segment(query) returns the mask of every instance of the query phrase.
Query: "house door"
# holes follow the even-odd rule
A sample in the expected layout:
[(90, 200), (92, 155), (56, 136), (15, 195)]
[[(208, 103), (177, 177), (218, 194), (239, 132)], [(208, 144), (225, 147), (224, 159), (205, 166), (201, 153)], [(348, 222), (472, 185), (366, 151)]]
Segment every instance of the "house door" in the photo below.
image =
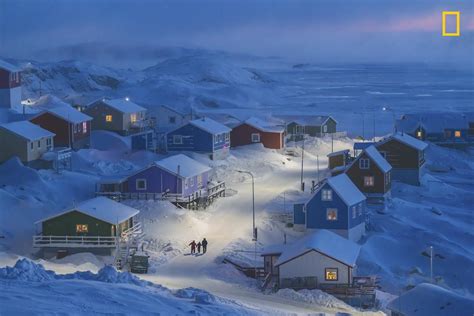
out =
[(111, 227), (111, 236), (116, 236), (116, 227), (117, 226), (113, 225)]

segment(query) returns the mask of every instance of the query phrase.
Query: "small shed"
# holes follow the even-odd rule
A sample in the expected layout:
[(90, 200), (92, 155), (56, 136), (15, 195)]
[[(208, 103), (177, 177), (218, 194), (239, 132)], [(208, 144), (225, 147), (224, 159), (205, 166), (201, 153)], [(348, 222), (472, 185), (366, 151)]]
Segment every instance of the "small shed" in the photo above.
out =
[(40, 113), (31, 119), (30, 121), (55, 134), (55, 142), (56, 146), (69, 147), (76, 150), (90, 147), (91, 124), (92, 118), (68, 105), (63, 105), (65, 106), (50, 108)]
[(314, 193), (308, 201), (303, 205), (303, 215), (300, 209), (295, 208), (295, 213), (294, 218), (299, 221), (294, 224), (304, 224), (306, 229), (324, 229), (329, 230), (343, 237), (357, 242), (365, 233), (366, 198), (352, 182), (345, 173), (340, 175), (328, 178)]
[(377, 149), (385, 159), (389, 162), (392, 167), (392, 180), (419, 186), (423, 167), (425, 162), (425, 151), (428, 145), (424, 142), (405, 133), (397, 132), (376, 143), (375, 145)]
[(209, 118), (204, 117), (199, 119), (193, 120), (182, 126), (168, 133), (166, 137), (167, 149), (169, 152), (182, 151), (198, 152), (203, 153), (208, 153), (211, 159), (222, 159), (228, 156), (231, 142), (230, 134), (231, 130), (230, 128), (216, 121)]
[(383, 198), (390, 194), (391, 186), (391, 172), (392, 168), (391, 166), (373, 145), (371, 145), (362, 151), (360, 155), (356, 157), (354, 161), (348, 166), (345, 172), (347, 175), (360, 191), (364, 193), (367, 197), (378, 198)]
[(332, 176), (342, 173), (351, 160), (350, 157), (350, 151), (351, 150), (347, 149), (346, 150), (342, 150), (330, 153), (327, 155), (328, 159), (328, 168), (330, 169)]
[(231, 136), (231, 143), (233, 147), (241, 146), (256, 143), (261, 143), (264, 147), (272, 149), (281, 149), (285, 147), (284, 136), (284, 127), (278, 125), (274, 123), (255, 117), (251, 117), (232, 129)]
[(24, 164), (33, 164), (38, 160), (46, 153), (52, 150), (54, 146), (53, 139), (55, 134), (28, 121), (18, 121), (0, 125), (0, 143), (2, 147), (0, 151), (0, 162), (5, 161), (16, 155)]
[(327, 230), (319, 230), (308, 235), (298, 240), (292, 244), (284, 245), (282, 249), (276, 249), (279, 251), (265, 252), (264, 256), (273, 257), (277, 256), (278, 258), (275, 263), (273, 270), (278, 281), (278, 288), (291, 288), (295, 290), (321, 288), (327, 286), (345, 285), (348, 286), (352, 284), (352, 278), (355, 273), (356, 262), (360, 251), (360, 246), (355, 243)]

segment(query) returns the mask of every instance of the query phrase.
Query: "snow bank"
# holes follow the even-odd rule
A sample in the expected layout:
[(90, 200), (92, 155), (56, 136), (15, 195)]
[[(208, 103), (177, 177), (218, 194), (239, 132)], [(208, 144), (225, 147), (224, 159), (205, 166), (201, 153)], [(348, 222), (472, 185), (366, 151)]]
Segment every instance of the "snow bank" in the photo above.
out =
[(308, 304), (312, 304), (328, 308), (341, 310), (348, 311), (355, 311), (353, 308), (342, 301), (320, 290), (315, 289), (313, 290), (309, 290), (305, 289), (298, 291), (291, 289), (280, 289), (275, 295), (290, 299)]
[(45, 270), (43, 266), (35, 263), (27, 259), (19, 259), (13, 267), (0, 268), (0, 279), (4, 279), (24, 281), (28, 281), (37, 282), (55, 280), (56, 276), (54, 272)]

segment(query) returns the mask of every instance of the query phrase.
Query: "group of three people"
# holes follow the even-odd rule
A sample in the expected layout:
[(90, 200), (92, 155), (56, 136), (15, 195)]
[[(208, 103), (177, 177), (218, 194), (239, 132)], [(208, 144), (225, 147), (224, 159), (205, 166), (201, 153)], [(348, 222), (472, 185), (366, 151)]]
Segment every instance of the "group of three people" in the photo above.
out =
[(189, 245), (190, 247), (191, 245), (191, 254), (196, 254), (196, 249), (198, 254), (201, 253), (201, 246), (202, 248), (202, 252), (203, 254), (206, 253), (207, 249), (208, 242), (207, 242), (206, 238), (202, 238), (204, 239), (200, 242), (196, 243), (194, 239)]

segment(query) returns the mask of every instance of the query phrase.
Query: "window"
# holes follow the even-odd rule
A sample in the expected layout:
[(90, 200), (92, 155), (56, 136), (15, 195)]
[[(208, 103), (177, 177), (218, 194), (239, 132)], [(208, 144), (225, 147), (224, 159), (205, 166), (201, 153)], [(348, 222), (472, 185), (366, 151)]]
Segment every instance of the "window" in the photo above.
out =
[(419, 130), (419, 132), (418, 130), (416, 135), (418, 138), (422, 138), (422, 131)]
[(225, 140), (228, 141), (230, 140), (230, 134), (229, 133), (225, 133)]
[(137, 179), (136, 182), (136, 190), (146, 190), (147, 188), (147, 180), (145, 179)]
[(183, 144), (182, 135), (173, 135), (173, 143), (176, 144)]
[(363, 208), (362, 203), (359, 203), (357, 207), (358, 209), (358, 216), (361, 216), (362, 214)]
[(461, 131), (455, 131), (455, 137), (457, 138), (461, 137)]
[(370, 167), (370, 160), (365, 158), (361, 158), (359, 161), (359, 168), (362, 169), (369, 169)]
[(37, 148), (41, 148), (41, 141), (37, 141)]
[(184, 181), (185, 189), (188, 189), (189, 185), (189, 180), (186, 178)]
[(260, 134), (258, 133), (252, 133), (251, 136), (251, 140), (253, 143), (257, 143), (260, 142)]
[(33, 150), (34, 150), (34, 144), (32, 141), (30, 144), (30, 149)]
[(328, 208), (326, 211), (326, 217), (328, 221), (337, 221), (338, 210), (334, 208)]
[(202, 174), (201, 174), (197, 176), (197, 183), (199, 187), (201, 187), (203, 183), (203, 179)]
[(137, 115), (138, 114), (134, 113), (130, 115), (130, 120), (133, 124), (134, 123), (137, 121)]
[(336, 268), (325, 268), (325, 280), (328, 281), (337, 281), (338, 279), (338, 269)]
[(46, 142), (48, 146), (52, 144), (52, 139), (51, 138), (47, 138), (46, 141)]
[(332, 201), (332, 190), (327, 189), (323, 189), (322, 192), (321, 197), (322, 201)]
[(352, 206), (352, 217), (354, 220), (357, 216), (357, 208), (356, 206)]
[(324, 125), (323, 128), (323, 132), (326, 133), (327, 133), (327, 125)]
[(192, 178), (189, 178), (189, 183), (190, 187), (194, 186), (194, 177), (190, 177)]
[(82, 128), (83, 134), (86, 134), (87, 132), (87, 122), (83, 122), (82, 124)]
[(373, 187), (374, 185), (374, 177), (372, 176), (364, 176), (364, 186), (367, 187)]
[(106, 115), (106, 122), (112, 122), (112, 115)]
[(169, 119), (169, 123), (172, 124), (176, 124), (176, 117), (174, 116), (170, 116)]
[(87, 233), (88, 231), (88, 224), (76, 224), (76, 233)]

